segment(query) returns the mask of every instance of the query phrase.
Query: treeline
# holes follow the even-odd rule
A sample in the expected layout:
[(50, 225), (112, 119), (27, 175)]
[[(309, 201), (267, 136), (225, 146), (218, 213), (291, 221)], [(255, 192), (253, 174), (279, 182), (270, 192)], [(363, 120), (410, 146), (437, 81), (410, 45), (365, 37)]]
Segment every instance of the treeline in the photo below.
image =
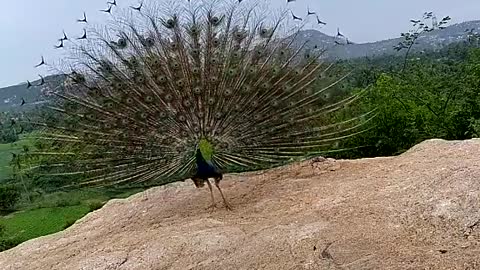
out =
[[(377, 117), (370, 123), (371, 129), (367, 132), (344, 141), (343, 148), (361, 147), (334, 154), (335, 157), (353, 158), (395, 155), (407, 150), (415, 144), (430, 138), (440, 138), (450, 140), (461, 140), (480, 136), (480, 50), (477, 43), (462, 42), (448, 46), (438, 51), (429, 51), (410, 55), (405, 66), (403, 57), (388, 56), (384, 57), (359, 59), (340, 63), (346, 69), (354, 70), (352, 74), (347, 80), (348, 87), (354, 91), (367, 88), (368, 92), (363, 99), (350, 107), (350, 114), (372, 110), (376, 110)], [(342, 119), (345, 115), (337, 117)]]

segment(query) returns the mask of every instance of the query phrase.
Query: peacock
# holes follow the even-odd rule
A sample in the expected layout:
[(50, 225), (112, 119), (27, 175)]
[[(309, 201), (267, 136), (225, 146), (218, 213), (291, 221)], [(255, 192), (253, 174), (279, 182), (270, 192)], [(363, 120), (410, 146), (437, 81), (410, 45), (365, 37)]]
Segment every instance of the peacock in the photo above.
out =
[[(366, 123), (374, 116), (374, 112), (367, 112), (339, 121), (335, 116), (363, 95), (363, 91), (345, 96), (335, 96), (333, 89), (338, 89), (348, 73), (338, 74), (334, 63), (323, 58), (324, 48), (300, 40), (302, 25), (290, 18), (290, 12), (279, 12), (274, 16), (267, 15), (261, 4), (246, 1), (220, 0), (214, 1), (178, 1), (168, 5), (152, 1), (125, 8), (122, 14), (116, 4), (103, 12), (112, 18), (108, 26), (85, 29), (77, 39), (64, 37), (61, 41), (62, 48), (69, 56), (54, 69), (64, 76), (62, 84), (49, 90), (47, 109), (40, 116), (29, 121), (40, 129), (32, 135), (37, 145), (23, 155), (24, 163), (22, 171), (31, 175), (61, 178), (63, 187), (142, 185), (153, 186), (192, 179), (196, 187), (209, 186), (213, 207), (215, 203), (211, 178), (222, 197), (225, 207), (231, 209), (219, 185), (225, 173), (240, 172), (274, 167), (340, 150), (340, 141), (368, 130)], [(88, 25), (87, 16), (83, 13), (82, 25)]]

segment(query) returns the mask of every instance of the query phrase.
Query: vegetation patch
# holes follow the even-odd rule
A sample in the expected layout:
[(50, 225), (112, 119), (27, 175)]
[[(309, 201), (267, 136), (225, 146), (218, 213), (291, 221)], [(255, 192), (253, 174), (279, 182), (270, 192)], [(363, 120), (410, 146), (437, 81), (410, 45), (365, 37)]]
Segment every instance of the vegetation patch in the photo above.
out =
[(24, 241), (41, 236), (46, 235), (60, 231), (64, 229), (66, 225), (82, 217), (90, 211), (89, 207), (85, 205), (80, 205), (76, 206), (61, 207), (49, 208), (42, 208), (16, 212), (0, 218), (0, 223), (3, 228), (3, 233), (0, 237), (0, 250), (1, 252), (2, 242), (4, 243), (4, 249), (12, 248), (12, 244), (18, 244)]

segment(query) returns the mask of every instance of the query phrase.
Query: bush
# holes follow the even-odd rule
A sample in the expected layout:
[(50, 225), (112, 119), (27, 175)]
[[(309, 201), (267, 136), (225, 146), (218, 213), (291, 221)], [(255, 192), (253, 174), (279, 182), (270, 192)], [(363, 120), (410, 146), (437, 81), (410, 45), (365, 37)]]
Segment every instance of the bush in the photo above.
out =
[(21, 243), (21, 241), (17, 239), (14, 239), (6, 238), (5, 235), (6, 228), (5, 225), (0, 223), (0, 252), (1, 252), (14, 247), (20, 243)]
[(87, 202), (87, 203), (88, 208), (89, 206), (90, 212), (94, 211), (103, 207), (104, 203), (103, 201), (97, 200), (90, 200), (88, 201)]
[(16, 187), (17, 186), (11, 185), (2, 185), (4, 186), (0, 186), (0, 210), (12, 210), (13, 208), (20, 198), (20, 193)]
[(35, 203), (36, 207), (33, 208), (47, 208), (64, 207), (80, 205), (82, 203), (81, 202), (78, 197), (73, 195), (73, 194), (66, 192), (57, 192), (53, 193), (45, 193), (39, 196), (38, 197), (36, 202)]
[(0, 252), (7, 250), (16, 246), (22, 242), (21, 240), (16, 239), (12, 239), (0, 238)]
[(471, 137), (479, 138), (480, 136), (480, 119), (476, 119), (472, 118), (470, 120), (470, 127), (473, 131), (471, 135), (473, 136)]
[(69, 206), (78, 205), (78, 202), (69, 200), (66, 198), (59, 198), (54, 202), (54, 206), (59, 207), (65, 207)]
[(76, 219), (69, 219), (69, 221), (68, 219), (63, 227), (63, 229), (65, 229), (73, 225), (76, 221)]

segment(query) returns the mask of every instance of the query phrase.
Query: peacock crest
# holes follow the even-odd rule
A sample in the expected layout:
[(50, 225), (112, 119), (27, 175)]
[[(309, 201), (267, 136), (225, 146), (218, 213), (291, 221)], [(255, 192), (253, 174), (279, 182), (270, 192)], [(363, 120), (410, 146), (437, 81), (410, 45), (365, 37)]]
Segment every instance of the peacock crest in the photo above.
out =
[(199, 176), (198, 154), (219, 173), (267, 168), (322, 154), (341, 140), (364, 131), (364, 122), (373, 116), (373, 112), (353, 117), (347, 121), (336, 122), (333, 115), (358, 98), (362, 93), (335, 100), (329, 91), (341, 84), (344, 74), (335, 74), (334, 65), (322, 59), (324, 51), (306, 42), (299, 44), (296, 38), (301, 29), (293, 25), (288, 11), (275, 18), (265, 15), (258, 4), (253, 5), (240, 1), (190, 1), (183, 4), (176, 3), (169, 7), (145, 3), (128, 9), (120, 17), (113, 11), (111, 22), (106, 28), (85, 30), (84, 35), (70, 44), (69, 62), (62, 64), (65, 83), (53, 92), (48, 114), (31, 122), (44, 128), (34, 135), (41, 146), (27, 154), (31, 164), (23, 170), (51, 176), (73, 176), (65, 185), (113, 185), (138, 183), (157, 185)]

